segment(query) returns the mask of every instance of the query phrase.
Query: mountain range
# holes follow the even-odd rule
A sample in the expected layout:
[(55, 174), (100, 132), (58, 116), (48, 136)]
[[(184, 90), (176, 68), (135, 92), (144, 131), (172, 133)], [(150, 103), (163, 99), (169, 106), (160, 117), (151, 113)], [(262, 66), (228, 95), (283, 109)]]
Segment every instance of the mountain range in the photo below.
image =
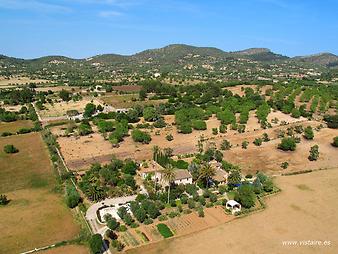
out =
[(172, 44), (170, 45), (156, 49), (150, 49), (131, 55), (107, 54), (98, 55), (83, 59), (75, 59), (63, 56), (46, 56), (34, 59), (22, 59), (0, 55), (0, 60), (5, 61), (35, 63), (48, 63), (52, 61), (59, 62), (79, 62), (84, 61), (89, 62), (106, 63), (121, 62), (129, 60), (145, 60), (150, 59), (154, 60), (172, 62), (190, 55), (203, 57), (226, 58), (243, 58), (250, 59), (254, 61), (261, 61), (292, 60), (317, 64), (330, 67), (338, 65), (338, 56), (331, 53), (322, 53), (304, 56), (290, 57), (275, 53), (266, 48), (251, 48), (239, 51), (230, 52), (226, 52), (220, 49), (212, 47), (199, 47), (182, 44)]
[(252, 79), (259, 78), (288, 77), (289, 74), (296, 75), (315, 75), (332, 70), (336, 72), (338, 69), (338, 56), (330, 53), (323, 53), (307, 56), (290, 57), (275, 53), (266, 48), (252, 48), (239, 51), (230, 52), (226, 52), (220, 49), (212, 47), (198, 47), (181, 44), (172, 44), (162, 48), (146, 50), (132, 55), (104, 54), (82, 59), (75, 59), (63, 56), (47, 56), (34, 59), (22, 59), (0, 55), (0, 76), (23, 75), (28, 75), (34, 77), (69, 80), (118, 79), (127, 79), (138, 76), (148, 77), (154, 75), (158, 72), (165, 73), (181, 78), (188, 77), (196, 79), (207, 78), (223, 79), (225, 77), (229, 79)]

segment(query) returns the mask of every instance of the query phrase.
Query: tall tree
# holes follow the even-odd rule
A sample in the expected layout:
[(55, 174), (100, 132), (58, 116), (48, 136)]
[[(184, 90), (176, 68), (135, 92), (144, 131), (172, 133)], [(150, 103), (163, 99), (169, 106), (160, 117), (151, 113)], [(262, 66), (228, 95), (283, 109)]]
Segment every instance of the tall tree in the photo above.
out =
[(171, 185), (175, 178), (175, 171), (172, 165), (170, 164), (168, 164), (164, 169), (162, 172), (163, 179), (168, 182), (169, 185), (168, 190), (168, 204), (170, 201), (170, 189)]
[(210, 178), (215, 175), (216, 171), (215, 173), (215, 168), (214, 168), (208, 163), (206, 163), (201, 167), (200, 172), (199, 179), (205, 181), (206, 183), (206, 187), (208, 187), (208, 183)]

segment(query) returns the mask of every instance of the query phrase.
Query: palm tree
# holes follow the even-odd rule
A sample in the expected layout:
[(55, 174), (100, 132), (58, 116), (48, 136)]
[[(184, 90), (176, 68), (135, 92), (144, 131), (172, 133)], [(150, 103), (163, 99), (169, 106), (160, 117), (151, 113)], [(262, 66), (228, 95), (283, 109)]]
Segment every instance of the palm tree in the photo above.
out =
[(216, 171), (215, 173), (215, 168), (214, 168), (208, 163), (207, 163), (203, 165), (200, 170), (200, 174), (198, 178), (199, 179), (201, 179), (205, 181), (206, 182), (206, 186), (208, 189), (208, 183), (210, 178), (215, 175)]
[[(157, 164), (158, 162), (157, 163), (158, 160), (158, 155), (160, 151), (160, 149), (156, 144), (155, 147), (154, 145), (152, 149), (153, 151), (153, 159)], [(155, 178), (155, 187), (154, 185), (155, 190), (155, 194), (157, 194), (157, 181), (156, 177), (157, 173), (157, 167), (156, 165)]]
[(164, 169), (162, 172), (163, 179), (168, 182), (169, 186), (168, 191), (168, 204), (170, 200), (170, 191), (171, 183), (174, 181), (175, 177), (175, 171), (172, 165), (170, 164), (168, 164)]
[(158, 153), (160, 152), (160, 148), (156, 145), (155, 146), (154, 145), (152, 149), (153, 151), (153, 160), (157, 161), (158, 157)]

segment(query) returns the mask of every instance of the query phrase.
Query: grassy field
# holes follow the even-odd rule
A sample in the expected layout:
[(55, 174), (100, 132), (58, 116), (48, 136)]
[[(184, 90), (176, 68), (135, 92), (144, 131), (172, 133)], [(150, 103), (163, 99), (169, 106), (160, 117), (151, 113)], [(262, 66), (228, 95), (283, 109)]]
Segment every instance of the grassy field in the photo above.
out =
[[(27, 188), (44, 187), (52, 183), (54, 178), (51, 171), (51, 167), (48, 152), (39, 133), (31, 133), (29, 134), (12, 136), (0, 138), (0, 193), (12, 191)], [(3, 151), (3, 147), (7, 144), (12, 144), (19, 149), (19, 152), (15, 154), (7, 154)]]
[[(10, 202), (7, 206), (0, 207), (0, 253), (17, 253), (52, 244), (60, 241), (74, 239), (78, 234), (81, 228), (74, 221), (74, 217), (63, 201), (61, 195), (55, 192), (56, 181), (52, 171), (51, 165), (46, 147), (39, 133), (31, 133), (29, 134), (0, 138), (0, 193), (6, 194)], [(2, 149), (5, 144), (13, 144), (19, 149), (19, 153), (15, 154), (5, 154)]]
[(32, 128), (33, 126), (33, 122), (30, 120), (18, 120), (18, 121), (6, 123), (4, 122), (0, 122), (0, 133), (5, 132), (17, 132), (19, 129), (24, 128)]
[[(281, 193), (267, 199), (267, 209), (260, 212), (207, 230), (181, 237), (169, 239), (128, 251), (128, 253), (138, 254), (139, 253), (181, 253), (188, 254), (192, 253), (196, 254), (213, 253), (234, 253), (238, 254), (245, 253), (293, 253), (297, 254), (316, 253), (338, 253), (338, 243), (337, 239), (338, 231), (338, 215), (337, 211), (338, 203), (338, 190), (337, 186), (338, 176), (338, 167), (337, 169), (318, 171), (312, 173), (299, 175), (279, 177), (275, 179), (278, 186), (282, 189)], [(328, 241), (326, 245), (322, 245), (300, 244), (301, 241), (308, 241), (306, 240), (323, 241)], [(284, 241), (298, 241), (299, 244), (293, 245), (287, 245)]]

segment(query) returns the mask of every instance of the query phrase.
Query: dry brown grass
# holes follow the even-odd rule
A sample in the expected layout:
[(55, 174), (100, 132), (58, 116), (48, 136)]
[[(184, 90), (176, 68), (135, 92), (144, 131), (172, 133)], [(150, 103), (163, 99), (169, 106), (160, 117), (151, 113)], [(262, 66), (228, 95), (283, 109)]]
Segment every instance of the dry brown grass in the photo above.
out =
[(40, 247), (46, 246), (60, 241), (72, 239), (79, 233), (79, 227), (74, 223), (72, 215), (63, 202), (61, 196), (52, 192), (47, 188), (41, 188), (39, 189), (25, 189), (6, 193), (7, 197), (11, 200), (9, 204), (0, 208), (0, 230), (1, 234), (0, 241), (0, 247), (1, 253), (17, 253)]
[(17, 132), (19, 129), (24, 128), (32, 128), (33, 126), (33, 122), (30, 120), (17, 120), (19, 121), (4, 123), (6, 122), (0, 122), (0, 133), (5, 132)]
[(9, 79), (5, 79), (2, 77), (0, 77), (0, 88), (5, 88), (14, 87), (17, 85), (22, 85), (32, 83), (45, 83), (49, 82), (48, 80), (38, 79), (33, 80), (27, 77), (14, 77)]
[[(32, 133), (22, 135), (0, 138), (0, 194), (6, 194), (10, 201), (8, 205), (0, 208), (0, 247), (1, 253), (17, 253), (61, 241), (75, 238), (79, 231), (79, 226), (75, 224), (71, 213), (62, 200), (63, 197), (53, 191), (56, 186), (56, 182), (52, 170), (48, 152), (39, 133)], [(2, 147), (6, 144), (12, 144), (19, 149), (19, 153), (15, 154), (5, 154)]]
[[(337, 186), (338, 176), (338, 169), (333, 170), (319, 171), (313, 173), (286, 177), (278, 177), (276, 181), (278, 185), (282, 189), (281, 193), (268, 199), (267, 202), (268, 208), (261, 212), (194, 234), (174, 239), (168, 239), (155, 244), (149, 245), (128, 251), (133, 254), (140, 253), (182, 253), (186, 254), (213, 253), (292, 253), (298, 254), (315, 253), (333, 254), (338, 252), (337, 242), (338, 228), (338, 215), (337, 211), (338, 203), (338, 190)], [(284, 246), (283, 241), (293, 241), (312, 240), (331, 241), (330, 246)], [(307, 185), (312, 191), (297, 188), (299, 184)]]
[[(50, 117), (55, 117), (66, 116), (67, 111), (70, 110), (76, 110), (80, 112), (83, 112), (86, 105), (87, 104), (92, 102), (92, 98), (84, 98), (83, 100), (74, 102), (75, 101), (64, 102), (54, 103), (53, 105), (47, 104), (44, 105), (46, 109), (42, 110), (39, 111), (39, 115), (43, 118)], [(101, 103), (97, 100), (93, 100), (93, 103), (97, 105)]]

